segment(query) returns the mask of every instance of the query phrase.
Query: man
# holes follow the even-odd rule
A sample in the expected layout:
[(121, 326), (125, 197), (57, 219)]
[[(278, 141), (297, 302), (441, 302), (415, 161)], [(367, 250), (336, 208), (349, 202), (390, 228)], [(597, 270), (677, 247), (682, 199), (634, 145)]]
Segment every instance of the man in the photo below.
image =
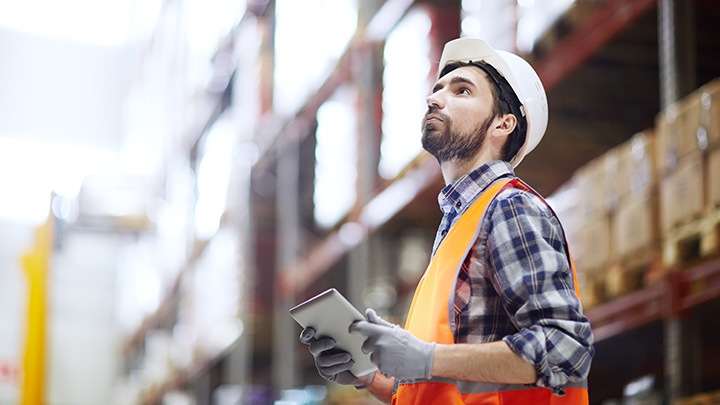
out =
[(367, 336), (363, 349), (380, 370), (367, 376), (354, 376), (348, 371), (354, 362), (348, 353), (333, 351), (334, 341), (329, 338), (316, 339), (311, 328), (304, 330), (300, 339), (309, 345), (320, 374), (329, 380), (364, 388), (383, 401), (401, 404), (588, 404), (586, 381), (594, 351), (592, 333), (579, 301), (576, 276), (561, 224), (542, 198), (514, 176), (513, 168), (537, 145), (544, 134), (547, 122), (547, 101), (541, 82), (532, 67), (518, 56), (492, 48), (481, 39), (463, 38), (446, 43), (439, 66), (440, 75), (427, 101), (428, 109), (423, 121), (422, 146), (438, 160), (446, 186), (438, 196), (444, 216), (438, 230), (431, 261), (416, 290), (404, 329), (385, 321), (369, 308), (366, 321), (355, 322), (349, 330)]

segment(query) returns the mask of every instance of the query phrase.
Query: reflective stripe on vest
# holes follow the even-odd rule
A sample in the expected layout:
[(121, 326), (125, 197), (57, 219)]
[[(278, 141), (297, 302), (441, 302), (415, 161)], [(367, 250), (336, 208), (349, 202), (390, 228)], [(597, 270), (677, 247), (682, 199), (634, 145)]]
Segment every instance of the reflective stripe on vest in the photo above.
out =
[[(405, 328), (424, 341), (445, 344), (454, 344), (455, 340), (449, 321), (452, 315), (456, 280), (461, 266), (479, 234), (482, 219), (490, 203), (504, 188), (511, 187), (526, 190), (537, 195), (533, 190), (518, 180), (500, 179), (488, 187), (457, 221), (452, 227), (438, 248), (416, 289), (408, 315), (408, 319)], [(401, 382), (392, 400), (392, 404), (452, 404), (507, 405), (545, 404), (556, 405), (580, 405), (589, 404), (586, 382), (567, 384), (565, 396), (554, 395), (549, 389), (530, 387), (526, 385), (499, 384), (435, 378), (428, 381), (416, 382)], [(576, 294), (578, 289), (574, 265), (570, 256), (570, 262), (573, 273)]]

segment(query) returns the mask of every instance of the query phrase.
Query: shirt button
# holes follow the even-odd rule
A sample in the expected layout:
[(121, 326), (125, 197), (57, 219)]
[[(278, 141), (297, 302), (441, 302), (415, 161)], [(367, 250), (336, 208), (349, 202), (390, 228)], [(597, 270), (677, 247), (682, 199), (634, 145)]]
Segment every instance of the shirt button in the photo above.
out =
[(441, 233), (442, 236), (445, 236), (447, 234), (447, 230), (442, 230)]
[(460, 208), (462, 205), (463, 204), (459, 201), (458, 200), (455, 204), (456, 209), (457, 208)]

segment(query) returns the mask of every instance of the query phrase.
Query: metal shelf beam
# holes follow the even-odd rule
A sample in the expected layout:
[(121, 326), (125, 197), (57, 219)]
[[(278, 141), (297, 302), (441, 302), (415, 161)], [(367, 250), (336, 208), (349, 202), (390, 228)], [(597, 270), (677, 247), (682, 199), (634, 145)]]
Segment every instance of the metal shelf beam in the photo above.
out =
[(551, 90), (569, 76), (580, 67), (630, 24), (656, 4), (657, 0), (611, 0), (582, 23), (570, 34), (562, 40), (536, 64), (536, 69), (547, 91)]
[(682, 317), (690, 310), (695, 307), (720, 297), (720, 256), (684, 269), (669, 269), (670, 272), (665, 279), (653, 285), (587, 311), (586, 315), (591, 320), (596, 341), (600, 341), (613, 337), (654, 321)]

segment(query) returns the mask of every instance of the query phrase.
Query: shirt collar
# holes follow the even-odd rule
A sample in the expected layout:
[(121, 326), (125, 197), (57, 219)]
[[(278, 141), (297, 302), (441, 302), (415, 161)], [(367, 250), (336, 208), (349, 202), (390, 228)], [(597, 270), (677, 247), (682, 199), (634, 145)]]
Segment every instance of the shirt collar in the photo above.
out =
[(496, 160), (485, 164), (470, 172), (443, 188), (438, 197), (438, 201), (442, 212), (446, 215), (452, 212), (462, 212), (470, 204), (489, 186), (498, 179), (502, 177), (514, 177), (514, 172), (510, 162)]

